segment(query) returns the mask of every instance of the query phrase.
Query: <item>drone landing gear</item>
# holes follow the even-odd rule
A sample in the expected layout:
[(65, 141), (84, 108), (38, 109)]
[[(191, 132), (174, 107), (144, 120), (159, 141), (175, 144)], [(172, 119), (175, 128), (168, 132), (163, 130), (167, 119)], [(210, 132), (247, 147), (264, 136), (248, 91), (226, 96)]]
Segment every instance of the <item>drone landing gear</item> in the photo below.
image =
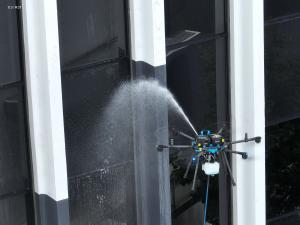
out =
[(184, 176), (185, 180), (187, 178), (190, 170), (194, 161), (196, 163), (193, 177), (192, 188), (191, 187), (192, 193), (195, 193), (198, 174), (199, 172), (199, 165), (202, 164), (202, 169), (207, 176), (207, 180), (206, 189), (203, 221), (203, 225), (206, 225), (206, 219), (208, 204), (208, 199), (210, 180), (210, 176), (213, 176), (219, 173), (220, 165), (221, 162), (225, 170), (226, 174), (230, 176), (231, 182), (233, 186), (237, 186), (233, 176), (229, 161), (227, 157), (227, 153), (241, 155), (243, 159), (247, 159), (249, 155), (245, 152), (231, 150), (231, 146), (235, 144), (250, 142), (261, 143), (261, 137), (248, 138), (248, 134), (246, 132), (244, 139), (230, 142), (226, 142), (224, 137), (221, 135), (224, 131), (224, 127), (219, 130), (217, 134), (213, 134), (209, 131), (205, 130), (201, 131), (196, 137), (193, 137), (180, 131), (172, 129), (175, 135), (179, 135), (191, 141), (191, 145), (175, 145), (172, 138), (169, 145), (158, 145), (157, 150), (161, 152), (165, 149), (190, 149), (194, 152), (193, 157), (189, 160)]
[(235, 186), (236, 186), (236, 183), (233, 177), (233, 176), (230, 165), (225, 152), (221, 152), (221, 159), (223, 163), (223, 164), (227, 169), (227, 171), (231, 179), (232, 185)]

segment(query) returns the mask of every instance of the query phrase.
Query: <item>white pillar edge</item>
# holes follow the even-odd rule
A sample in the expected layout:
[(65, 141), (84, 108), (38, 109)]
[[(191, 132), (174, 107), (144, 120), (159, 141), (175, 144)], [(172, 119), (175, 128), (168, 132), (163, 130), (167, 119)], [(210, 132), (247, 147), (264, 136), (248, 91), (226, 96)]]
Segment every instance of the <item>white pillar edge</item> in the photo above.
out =
[(137, 0), (130, 0), (129, 4), (130, 8), (130, 18), (131, 56), (133, 60), (137, 62), (142, 61), (147, 63), (155, 67), (167, 64), (166, 63), (165, 40), (165, 30), (164, 7), (164, 0), (151, 0), (147, 1)]
[(57, 201), (68, 199), (67, 173), (65, 147), (62, 99), (59, 47), (57, 12), (57, 8), (56, 1), (41, 0), (37, 1), (27, 0), (22, 1), (25, 56), (25, 62), (26, 78), (29, 118), (30, 140), (31, 145), (33, 169), (34, 191), (38, 194), (45, 194)]
[(249, 155), (249, 160), (243, 160), (238, 156), (234, 156), (232, 160), (233, 166), (233, 171), (237, 184), (233, 189), (233, 225), (266, 225), (265, 179), (265, 120), (264, 77), (264, 15), (263, 10), (264, 0), (258, 0), (244, 1), (242, 0), (229, 0), (230, 7), (230, 66), (231, 90), (232, 140), (243, 138), (246, 131), (250, 136), (261, 136), (263, 141), (259, 144), (251, 143), (240, 144), (235, 146), (236, 150), (241, 151), (247, 151)]

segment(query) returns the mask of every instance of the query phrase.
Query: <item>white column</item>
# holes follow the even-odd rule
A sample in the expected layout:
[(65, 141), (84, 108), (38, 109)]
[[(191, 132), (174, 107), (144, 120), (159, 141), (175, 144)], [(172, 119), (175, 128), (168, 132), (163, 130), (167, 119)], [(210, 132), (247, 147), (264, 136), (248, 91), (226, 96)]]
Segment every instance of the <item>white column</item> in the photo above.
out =
[(130, 27), (131, 45), (131, 49), (132, 59), (136, 62), (142, 61), (154, 67), (162, 66), (166, 64), (165, 41), (165, 31), (164, 8), (164, 0), (130, 0)]
[(241, 144), (236, 146), (236, 150), (249, 152), (249, 160), (243, 160), (238, 156), (233, 157), (233, 165), (234, 175), (237, 182), (237, 186), (233, 188), (233, 225), (263, 225), (266, 223), (265, 206), (265, 139), (264, 84), (264, 33), (263, 0), (253, 0), (249, 1), (239, 0), (230, 0), (230, 34), (231, 98), (232, 128), (232, 140), (243, 138), (246, 131), (250, 136), (262, 136), (262, 142), (261, 144), (249, 143)]
[(46, 195), (57, 201), (63, 200), (68, 198), (66, 159), (65, 150), (64, 129), (62, 99), (60, 62), (57, 13), (56, 1), (40, 0), (36, 1), (28, 0), (22, 0), (23, 14), (24, 37), (25, 53), (26, 80), (28, 96), (28, 103), (30, 130), (30, 137), (31, 143), (34, 179), (34, 190), (39, 195)]
[[(168, 116), (167, 105), (164, 107), (157, 105), (153, 111), (156, 115), (155, 121), (147, 119), (148, 112), (143, 111), (143, 106), (140, 108), (136, 107), (135, 120), (144, 121), (134, 124), (135, 165), (136, 187), (137, 223), (140, 225), (171, 225), (171, 214), (169, 158), (169, 151), (159, 152), (155, 150), (155, 144), (168, 144)], [(164, 0), (130, 0), (130, 26), (131, 48), (132, 70), (132, 77), (135, 79), (152, 78), (158, 80), (162, 85), (166, 85), (166, 66), (165, 37)]]

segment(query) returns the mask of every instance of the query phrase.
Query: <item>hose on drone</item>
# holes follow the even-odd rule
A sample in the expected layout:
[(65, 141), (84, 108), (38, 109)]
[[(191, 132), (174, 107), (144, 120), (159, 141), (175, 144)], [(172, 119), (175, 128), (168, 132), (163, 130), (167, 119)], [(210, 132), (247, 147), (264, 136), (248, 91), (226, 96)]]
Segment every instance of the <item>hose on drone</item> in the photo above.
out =
[(203, 221), (203, 225), (206, 225), (206, 219), (207, 213), (208, 203), (209, 187), (210, 180), (210, 176), (208, 176), (207, 180), (206, 191), (205, 198), (204, 213)]

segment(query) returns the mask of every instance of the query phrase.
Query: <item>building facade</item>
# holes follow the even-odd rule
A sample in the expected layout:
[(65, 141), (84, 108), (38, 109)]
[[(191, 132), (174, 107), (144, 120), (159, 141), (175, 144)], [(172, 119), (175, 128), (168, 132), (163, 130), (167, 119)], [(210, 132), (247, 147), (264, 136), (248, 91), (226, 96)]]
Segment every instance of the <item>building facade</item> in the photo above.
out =
[[(182, 168), (186, 168), (186, 155), (175, 154), (170, 151), (156, 152), (156, 144), (168, 144), (170, 133), (168, 128), (177, 126), (187, 130), (159, 99), (154, 105), (134, 105), (132, 97), (124, 92), (121, 99), (115, 99), (121, 85), (134, 83), (138, 80), (154, 80), (171, 91), (197, 130), (206, 129), (217, 130), (226, 125), (226, 137), (233, 140), (242, 139), (245, 134), (262, 137), (261, 144), (247, 143), (235, 146), (235, 151), (246, 151), (250, 157), (247, 161), (233, 155), (230, 159), (236, 186), (231, 185), (229, 174), (222, 170), (218, 176), (213, 178), (209, 201), (207, 224), (234, 225), (268, 225), (299, 224), (300, 195), (298, 194), (300, 161), (297, 139), (300, 102), (298, 97), (300, 55), (299, 44), (300, 3), (296, 1), (266, 0), (241, 1), (237, 0), (192, 0), (188, 1), (168, 0), (90, 0), (84, 1), (74, 0), (40, 1), (24, 0), (3, 0), (0, 4), (0, 133), (0, 225), (194, 225), (203, 220), (203, 184), (199, 182), (196, 195), (190, 193), (191, 183), (182, 179)], [(147, 89), (138, 93), (143, 102), (149, 101)]]

